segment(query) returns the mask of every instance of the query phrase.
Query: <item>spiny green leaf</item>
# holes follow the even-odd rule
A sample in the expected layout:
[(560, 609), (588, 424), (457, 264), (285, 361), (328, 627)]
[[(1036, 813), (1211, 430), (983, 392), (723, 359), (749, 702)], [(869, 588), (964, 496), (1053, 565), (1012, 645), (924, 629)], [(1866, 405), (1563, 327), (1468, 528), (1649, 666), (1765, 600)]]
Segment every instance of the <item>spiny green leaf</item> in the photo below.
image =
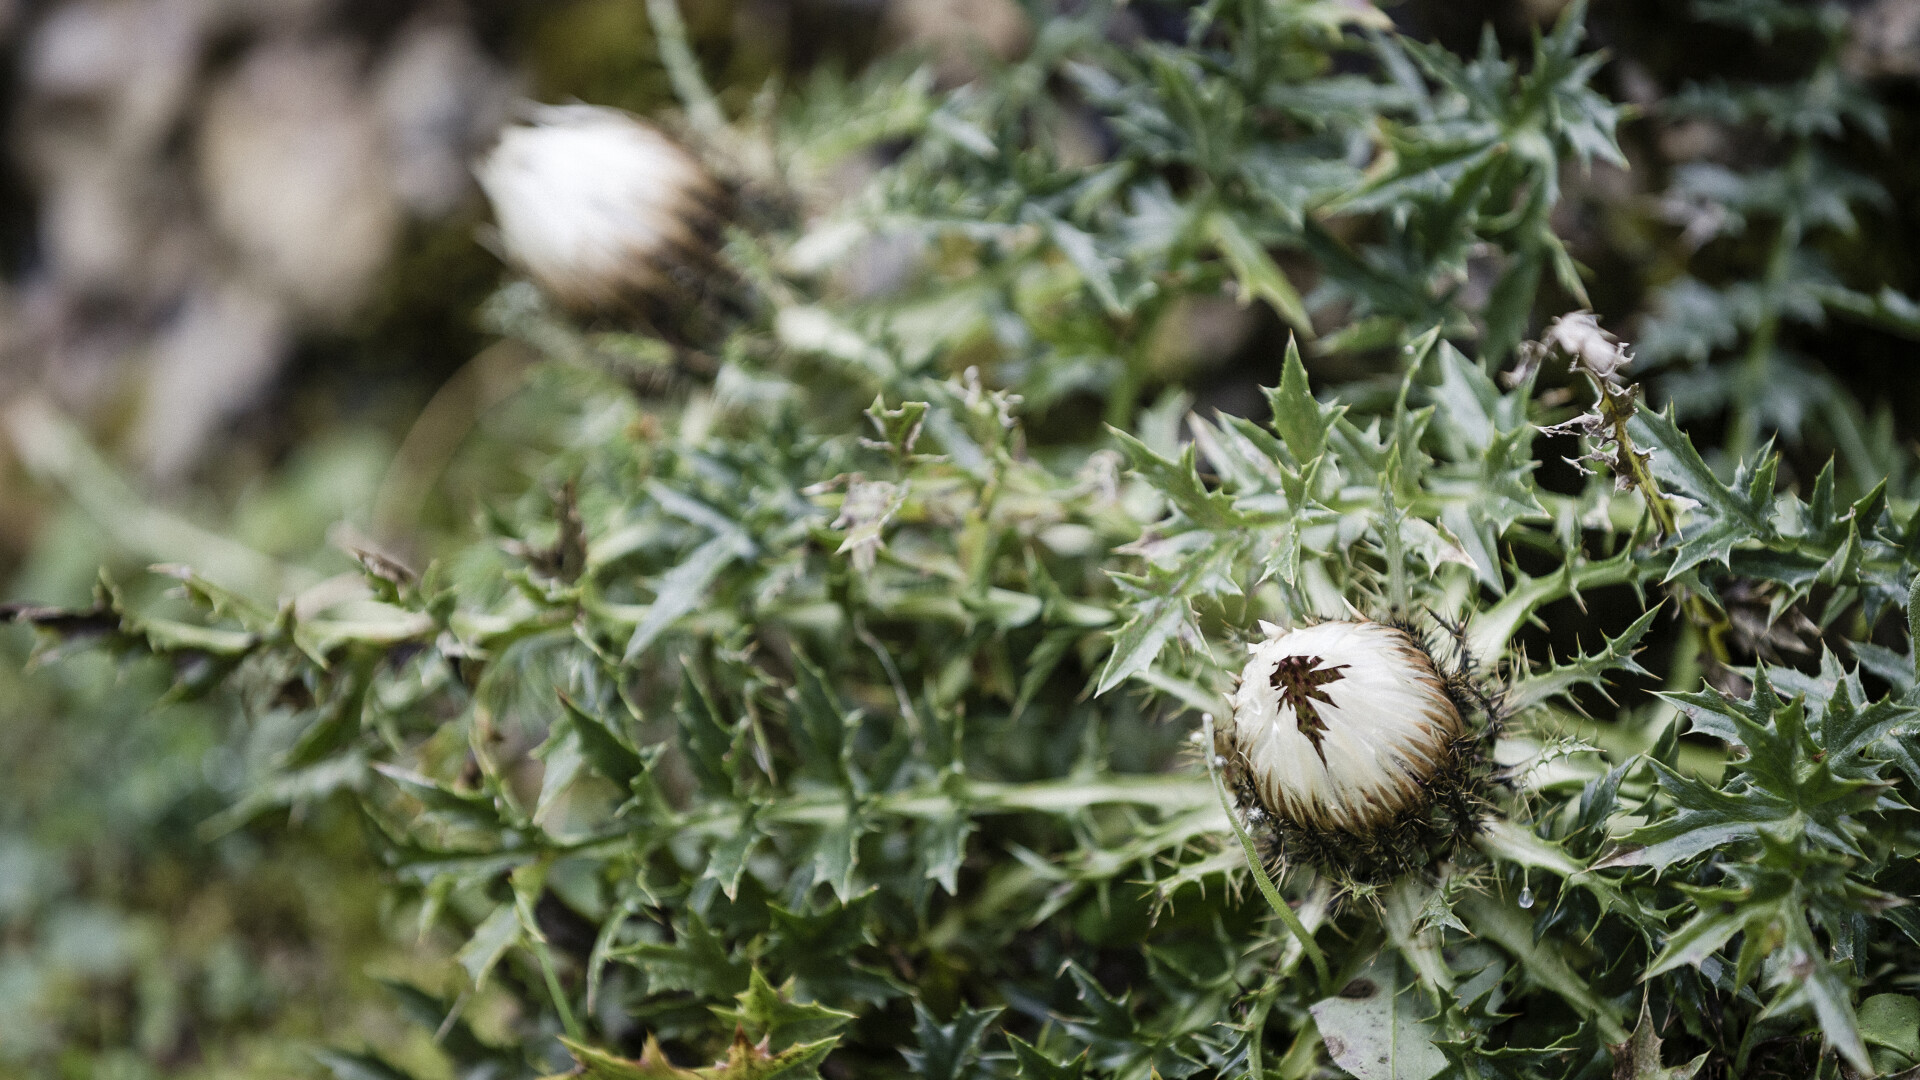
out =
[(929, 1080), (963, 1080), (975, 1074), (981, 1040), (1002, 1010), (998, 1007), (978, 1010), (963, 1006), (949, 1023), (942, 1024), (919, 1002), (914, 1003), (919, 1050), (903, 1052), (913, 1073)]
[(685, 1068), (672, 1064), (651, 1034), (638, 1060), (625, 1059), (563, 1036), (559, 1038), (579, 1064), (575, 1074), (584, 1080), (802, 1080), (816, 1076), (819, 1063), (831, 1052), (837, 1037), (796, 1045), (774, 1054), (747, 1041), (743, 1032), (735, 1037), (724, 1060), (706, 1068)]
[(854, 718), (841, 704), (821, 669), (804, 656), (795, 656), (795, 687), (789, 692), (790, 712), (789, 733), (799, 751), (803, 767), (812, 775), (829, 783), (845, 787), (851, 783), (845, 759), (847, 731)]
[(958, 874), (966, 853), (967, 838), (975, 830), (973, 820), (965, 815), (957, 814), (948, 817), (935, 819), (923, 826), (921, 848), (926, 865), (926, 877), (935, 881), (950, 895), (958, 895)]
[(836, 898), (844, 904), (856, 894), (854, 878), (858, 864), (860, 840), (869, 830), (869, 824), (859, 812), (849, 812), (845, 818), (822, 832), (816, 842), (813, 861), (816, 880), (827, 883), (832, 889)]
[(1668, 1067), (1663, 1063), (1662, 1044), (1647, 1000), (1643, 997), (1639, 1019), (1629, 1039), (1610, 1048), (1614, 1059), (1613, 1080), (1692, 1080), (1708, 1060), (1710, 1053), (1703, 1053), (1683, 1065)]
[(1751, 473), (1747, 491), (1737, 491), (1720, 480), (1700, 457), (1689, 437), (1678, 428), (1672, 416), (1641, 408), (1629, 423), (1629, 431), (1638, 444), (1652, 448), (1651, 471), (1665, 487), (1703, 506), (1707, 511), (1702, 522), (1684, 530), (1668, 580), (1709, 559), (1724, 564), (1735, 543), (1768, 538), (1773, 533), (1766, 513), (1771, 496), (1771, 471), (1758, 468)]
[(705, 688), (695, 677), (689, 665), (683, 665), (678, 713), (680, 721), (680, 737), (689, 764), (703, 788), (712, 794), (724, 796), (733, 792), (741, 762), (738, 754), (745, 731), (726, 721)]
[(1111, 273), (1093, 236), (1056, 217), (1043, 214), (1043, 222), (1055, 244), (1080, 273), (1087, 286), (1108, 313), (1115, 316), (1124, 315), (1127, 310), (1116, 289)]
[(1766, 923), (1771, 917), (1771, 912), (1749, 904), (1753, 896), (1749, 890), (1689, 888), (1688, 892), (1699, 909), (1696, 914), (1668, 938), (1664, 947), (1648, 967), (1642, 979), (1651, 979), (1669, 970), (1685, 965), (1699, 966), (1751, 923)]
[(880, 443), (895, 454), (904, 455), (912, 453), (922, 427), (929, 405), (923, 401), (903, 401), (898, 408), (890, 409), (885, 407), (885, 397), (876, 397), (875, 401), (866, 411), (866, 415), (880, 436)]
[(1083, 1080), (1088, 1064), (1089, 1049), (1084, 1048), (1073, 1058), (1061, 1061), (1015, 1035), (1008, 1033), (1007, 1040), (1015, 1055), (1017, 1080)]
[(774, 904), (767, 907), (772, 926), (764, 959), (773, 970), (785, 972), (795, 980), (797, 994), (810, 999), (881, 1004), (901, 995), (904, 991), (882, 972), (854, 958), (857, 951), (872, 945), (873, 937), (868, 921), (874, 895), (870, 890), (843, 904), (828, 904), (824, 909), (795, 911)]
[(1556, 665), (1543, 672), (1525, 677), (1512, 686), (1507, 697), (1509, 707), (1518, 711), (1558, 695), (1562, 695), (1581, 685), (1601, 687), (1610, 672), (1620, 671), (1633, 675), (1645, 676), (1649, 673), (1634, 660), (1640, 642), (1660, 610), (1658, 605), (1647, 611), (1617, 636), (1606, 639), (1604, 647), (1596, 653), (1584, 654), (1565, 664)]
[(1323, 406), (1312, 396), (1306, 371), (1295, 342), (1290, 339), (1285, 356), (1280, 386), (1265, 391), (1272, 414), (1270, 423), (1283, 440), (1296, 465), (1304, 467), (1318, 458), (1326, 446), (1328, 435), (1335, 422), (1345, 411), (1344, 406)]
[(1251, 520), (1235, 508), (1233, 499), (1224, 492), (1209, 490), (1198, 475), (1194, 445), (1188, 444), (1178, 463), (1162, 457), (1138, 439), (1118, 429), (1110, 430), (1128, 459), (1130, 466), (1196, 524), (1209, 529), (1245, 528)]
[(1514, 583), (1500, 602), (1479, 612), (1469, 623), (1469, 646), (1473, 657), (1488, 663), (1500, 655), (1519, 628), (1542, 606), (1563, 596), (1579, 596), (1583, 590), (1624, 583), (1635, 579), (1638, 568), (1631, 548), (1623, 547), (1616, 555), (1601, 561), (1567, 560), (1557, 572), (1532, 577), (1516, 574)]
[(320, 714), (283, 758), (285, 768), (298, 769), (314, 765), (345, 749), (361, 731), (366, 697), (371, 685), (371, 664), (355, 663), (348, 666), (343, 683), (321, 708)]
[(1169, 640), (1191, 619), (1191, 603), (1198, 597), (1239, 591), (1225, 573), (1245, 540), (1232, 535), (1220, 537), (1188, 557), (1180, 568), (1171, 571), (1152, 566), (1144, 576), (1114, 575), (1121, 587), (1131, 595), (1126, 622), (1113, 634), (1113, 647), (1094, 692), (1102, 694), (1151, 666)]
[(1867, 1076), (1875, 1071), (1860, 1032), (1852, 1003), (1854, 993), (1840, 967), (1821, 955), (1802, 921), (1795, 919), (1801, 929), (1802, 941), (1790, 943), (1791, 957), (1783, 972), (1787, 983), (1786, 990), (1769, 1005), (1769, 1012), (1805, 1004), (1811, 1007), (1828, 1044), (1858, 1072)]
[(1216, 210), (1206, 218), (1206, 230), (1232, 268), (1241, 288), (1243, 301), (1256, 297), (1264, 300), (1301, 335), (1310, 339), (1313, 335), (1312, 323), (1297, 290), (1261, 244), (1253, 239), (1229, 211)]
[(774, 1048), (783, 1049), (795, 1043), (810, 1042), (836, 1035), (858, 1017), (854, 1014), (811, 1002), (799, 1002), (794, 999), (794, 980), (790, 979), (776, 989), (757, 968), (751, 971), (748, 988), (737, 995), (737, 1005), (730, 1007), (713, 1006), (713, 1011), (722, 1021), (740, 1027), (754, 1040), (767, 1039)]
[(1659, 776), (1662, 794), (1674, 804), (1670, 815), (1628, 833), (1616, 850), (1593, 865), (1594, 870), (1622, 866), (1649, 866), (1659, 869), (1755, 835), (1763, 825), (1783, 820), (1792, 813), (1791, 807), (1772, 798), (1730, 793), (1676, 772), (1657, 760), (1651, 763)]
[(371, 1052), (353, 1053), (327, 1048), (316, 1048), (310, 1052), (317, 1061), (328, 1069), (335, 1080), (414, 1080), (413, 1076), (388, 1062), (383, 1058)]
[(749, 965), (734, 955), (725, 940), (696, 912), (689, 912), (683, 922), (676, 920), (672, 944), (638, 943), (622, 946), (608, 952), (611, 957), (635, 966), (644, 972), (651, 988), (657, 991), (685, 991), (705, 1000), (714, 1001), (734, 998), (749, 986)]
[(492, 911), (476, 928), (468, 942), (461, 948), (456, 958), (466, 970), (470, 979), (475, 987), (483, 986), (489, 974), (510, 949), (522, 940), (523, 927), (512, 903), (504, 903), (496, 906)]
[(737, 899), (739, 883), (744, 873), (753, 849), (763, 837), (755, 820), (755, 808), (750, 807), (742, 817), (735, 831), (717, 841), (709, 850), (707, 867), (704, 876), (718, 881), (724, 894), (730, 899)]
[(1086, 1015), (1061, 1018), (1068, 1033), (1089, 1043), (1134, 1043), (1138, 1026), (1129, 1003), (1130, 995), (1124, 993), (1117, 998), (1108, 993), (1098, 980), (1076, 963), (1068, 962), (1066, 972), (1073, 982)]
[(644, 772), (645, 764), (640, 754), (626, 744), (610, 725), (582, 708), (567, 694), (560, 692), (558, 696), (575, 731), (579, 734), (583, 755), (596, 771), (624, 789), (629, 789)]
[(707, 591), (730, 563), (751, 553), (751, 548), (736, 532), (716, 535), (693, 551), (685, 560), (661, 577), (655, 585), (653, 602), (647, 607), (645, 615), (635, 627), (626, 647), (625, 658), (629, 663), (641, 655), (660, 635), (681, 618), (695, 610), (705, 598)]
[(1561, 997), (1580, 1014), (1592, 1020), (1611, 1042), (1624, 1041), (1627, 1035), (1611, 1005), (1596, 994), (1591, 986), (1575, 972), (1554, 940), (1539, 940), (1532, 931), (1532, 920), (1510, 902), (1483, 895), (1467, 895), (1455, 907), (1474, 932), (1495, 942), (1516, 958), (1532, 978)]

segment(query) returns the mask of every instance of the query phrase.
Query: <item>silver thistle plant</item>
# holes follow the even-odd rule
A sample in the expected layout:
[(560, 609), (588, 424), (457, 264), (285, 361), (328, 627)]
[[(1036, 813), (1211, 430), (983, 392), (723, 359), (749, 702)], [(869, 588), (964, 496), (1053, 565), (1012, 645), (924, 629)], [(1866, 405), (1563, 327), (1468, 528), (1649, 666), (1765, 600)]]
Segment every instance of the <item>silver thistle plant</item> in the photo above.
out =
[[(1770, 450), (1711, 467), (1671, 417), (1644, 406), (1624, 350), (1587, 315), (1557, 320), (1529, 355), (1572, 363), (1596, 403), (1569, 423), (1544, 361), (1498, 382), (1545, 288), (1584, 292), (1552, 213), (1562, 177), (1590, 159), (1622, 160), (1575, 3), (1521, 64), (1491, 48), (1472, 60), (1400, 36), (1366, 3), (1202, 4), (1160, 40), (1130, 6), (1089, 3), (1039, 28), (1030, 54), (952, 93), (895, 70), (809, 84), (791, 103), (727, 120), (664, 0), (650, 2), (696, 155), (748, 146), (804, 219), (738, 223), (709, 254), (750, 297), (718, 321), (709, 366), (632, 379), (664, 352), (659, 337), (561, 319), (510, 286), (496, 328), (552, 356), (521, 403), (534, 418), (502, 457), (528, 478), (417, 572), (389, 559), (282, 602), (178, 570), (189, 618), (104, 585), (91, 609), (9, 608), (53, 637), (170, 661), (182, 696), (213, 694), (245, 718), (222, 830), (325, 804), (348, 806), (386, 867), (392, 908), (449, 939), (433, 983), (401, 988), (437, 1068), (464, 1077), (1123, 1078), (1834, 1076), (1904, 1069), (1920, 928), (1912, 915), (1920, 678), (1901, 614), (1920, 609), (1920, 491), (1841, 469), (1786, 483)], [(1197, 415), (1147, 343), (1181, 336), (1195, 305), (1260, 302), (1262, 408)], [(1737, 596), (1816, 614), (1837, 645), (1800, 669), (1756, 661), (1722, 691), (1703, 682), (1746, 660), (1716, 627)], [(1548, 484), (1537, 456), (1542, 428), (1588, 438), (1596, 476)], [(865, 154), (872, 183), (829, 208), (810, 203), (831, 162)], [(1486, 301), (1464, 311), (1467, 252), (1500, 253)], [(378, 1053), (332, 1052), (339, 1077), (406, 1075)], [(607, 292), (649, 281), (619, 233)], [(1334, 388), (1321, 361), (1368, 365), (1378, 378)], [(1187, 752), (1206, 717), (1223, 718), (1203, 771)], [(1679, 594), (1684, 622), (1661, 623), (1661, 591)], [(1441, 627), (1439, 651), (1397, 621)]]

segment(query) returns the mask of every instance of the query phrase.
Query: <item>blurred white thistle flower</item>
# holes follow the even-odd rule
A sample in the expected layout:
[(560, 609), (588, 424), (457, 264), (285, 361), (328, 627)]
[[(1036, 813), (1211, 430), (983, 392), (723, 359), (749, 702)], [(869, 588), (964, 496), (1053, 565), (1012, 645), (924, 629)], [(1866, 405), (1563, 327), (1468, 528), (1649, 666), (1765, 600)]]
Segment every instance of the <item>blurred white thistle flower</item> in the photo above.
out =
[(710, 216), (718, 191), (709, 173), (687, 150), (655, 128), (619, 110), (589, 105), (538, 106), (530, 122), (506, 127), (495, 149), (475, 168), (478, 179), (493, 206), (505, 256), (566, 308), (579, 312), (628, 310), (656, 295), (673, 273), (703, 251), (702, 220)]
[(1404, 629), (1373, 621), (1320, 623), (1288, 631), (1263, 623), (1267, 638), (1254, 644), (1232, 701), (1235, 714), (1222, 739), (1243, 812), (1249, 821), (1269, 824), (1281, 860), (1304, 859), (1351, 881), (1381, 880), (1424, 864), (1434, 843), (1473, 830), (1478, 817), (1471, 788), (1482, 769), (1478, 737), (1469, 727), (1453, 681), (1443, 675), (1422, 643)]

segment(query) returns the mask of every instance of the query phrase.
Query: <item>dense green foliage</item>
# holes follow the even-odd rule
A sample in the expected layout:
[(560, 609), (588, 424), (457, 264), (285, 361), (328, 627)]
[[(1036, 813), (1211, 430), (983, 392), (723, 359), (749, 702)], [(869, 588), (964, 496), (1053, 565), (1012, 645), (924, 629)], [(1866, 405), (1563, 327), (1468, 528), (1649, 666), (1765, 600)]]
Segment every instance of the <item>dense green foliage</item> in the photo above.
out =
[[(51, 640), (164, 659), (208, 744), (237, 702), (221, 807), (194, 806), (202, 836), (247, 837), (309, 814), (359, 816), (397, 911), (457, 943), (388, 999), (436, 1040), (403, 1062), (347, 1047), (318, 1052), (334, 1076), (587, 1077), (1309, 1077), (1798, 1077), (1887, 1074), (1920, 1065), (1919, 817), (1920, 662), (1905, 628), (1920, 557), (1920, 498), (1906, 454), (1832, 379), (1782, 379), (1781, 323), (1837, 311), (1911, 333), (1914, 301), (1820, 266), (1823, 229), (1842, 235), (1879, 190), (1829, 157), (1824, 141), (1881, 123), (1875, 102), (1836, 65), (1841, 31), (1795, 4), (1700, 2), (1699, 17), (1826, 42), (1806, 81), (1693, 87), (1671, 107), (1761, 126), (1787, 144), (1779, 167), (1679, 171), (1671, 197), (1718, 210), (1696, 245), (1742, 229), (1769, 237), (1757, 281), (1734, 259), (1663, 286), (1643, 363), (1615, 371), (1526, 340), (1588, 289), (1553, 220), (1567, 176), (1622, 157), (1577, 5), (1517, 59), (1489, 46), (1471, 60), (1397, 34), (1378, 10), (1341, 1), (1219, 3), (1194, 8), (1177, 35), (1128, 37), (1106, 4), (1041, 22), (1028, 56), (952, 93), (897, 68), (815, 82), (725, 128), (694, 124), (693, 145), (743, 191), (722, 255), (743, 304), (720, 339), (689, 344), (565, 323), (525, 284), (502, 289), (487, 311), (499, 331), (549, 356), (522, 393), (540, 434), (515, 447), (526, 482), (418, 572), (367, 549), (356, 575), (308, 584), (235, 564), (168, 571), (179, 596), (102, 588), (91, 610), (20, 609)], [(1289, 625), (1356, 612), (1430, 620), (1507, 695), (1496, 812), (1473, 844), (1431, 872), (1349, 895), (1293, 867), (1271, 907), (1194, 745), (1263, 619)], [(1197, 306), (1226, 292), (1274, 319), (1258, 416), (1193, 413), (1179, 358)], [(897, 152), (862, 194), (798, 224), (787, 216), (847, 154), (884, 142)], [(1683, 416), (1727, 416), (1725, 448), (1706, 454), (1633, 383), (1646, 367), (1691, 362), (1665, 376)], [(876, 289), (847, 268), (906, 252), (904, 279)], [(691, 72), (676, 68), (696, 120), (708, 103)]]

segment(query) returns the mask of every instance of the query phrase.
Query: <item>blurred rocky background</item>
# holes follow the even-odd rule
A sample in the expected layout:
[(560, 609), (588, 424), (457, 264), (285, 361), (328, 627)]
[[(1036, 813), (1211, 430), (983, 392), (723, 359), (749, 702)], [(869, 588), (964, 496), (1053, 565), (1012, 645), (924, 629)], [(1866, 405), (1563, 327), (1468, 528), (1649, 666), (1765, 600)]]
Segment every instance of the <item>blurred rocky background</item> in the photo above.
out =
[[(473, 312), (500, 278), (496, 262), (475, 238), (485, 213), (468, 168), (520, 100), (581, 100), (653, 112), (668, 95), (641, 0), (12, 0), (0, 3), (0, 403), (47, 405), (82, 424), (132, 476), (164, 495), (243, 484), (295, 447), (351, 423), (399, 433), (435, 387), (481, 348)], [(884, 45), (929, 46), (946, 82), (967, 78), (978, 47), (1005, 55), (1024, 44), (1028, 19), (1010, 0), (725, 0), (687, 5), (690, 28), (721, 84), (749, 95), (777, 73), (861, 61)], [(30, 550), (37, 517), (18, 468), (0, 467), (0, 568)]]
[[(522, 101), (585, 101), (657, 114), (671, 99), (642, 0), (0, 0), (0, 596), (84, 606), (100, 572), (136, 583), (153, 562), (190, 561), (262, 599), (307, 588), (352, 565), (336, 540), (371, 529), (383, 496), (410, 529), (431, 528), (416, 502), (433, 494), (447, 443), (480, 442), (464, 494), (513, 486), (511, 447), (538, 437), (539, 407), (483, 418), (525, 367), (484, 332), (477, 312), (505, 275), (486, 243), (486, 210), (469, 169)], [(422, 1077), (445, 1074), (390, 982), (432, 983), (451, 946), (413, 933), (409, 913), (381, 910), (354, 818), (309, 820), (299, 834), (210, 820), (240, 766), (218, 750), (231, 718), (219, 704), (179, 702), (148, 710), (168, 674), (104, 657), (31, 665), (26, 629), (0, 626), (0, 1075), (12, 1077), (360, 1077), (324, 1047), (372, 1044)], [(729, 105), (741, 105), (776, 78), (861, 63), (884, 47), (926, 47), (948, 83), (970, 76), (982, 37), (989, 53), (1020, 48), (1028, 23), (1010, 0), (798, 0), (685, 3), (689, 34)], [(480, 1036), (510, 1019), (484, 1000), (466, 1012)], [(473, 508), (471, 498), (442, 498), (454, 524)], [(413, 435), (423, 412), (446, 430)]]
[[(538, 435), (538, 405), (496, 410), (524, 364), (486, 333), (476, 313), (505, 276), (484, 243), (486, 212), (468, 168), (520, 102), (581, 100), (655, 115), (670, 106), (670, 85), (654, 54), (646, 0), (0, 0), (0, 599), (86, 604), (101, 565), (124, 579), (153, 562), (194, 561), (270, 597), (350, 568), (336, 525), (381, 533), (380, 512), (419, 531), (460, 521), (489, 489), (514, 484), (512, 447)], [(27, 670), (30, 635), (13, 627), (0, 640), (0, 1076), (95, 1077), (356, 1076), (306, 1048), (371, 1042), (422, 1077), (446, 1075), (380, 980), (432, 978), (450, 943), (413, 936), (410, 913), (380, 910), (366, 876), (314, 872), (354, 864), (361, 824), (346, 814), (291, 833), (210, 823), (234, 765), (216, 753), (228, 715), (209, 703), (142, 709), (166, 674), (92, 659)], [(1871, 404), (1886, 439), (1910, 447), (1920, 421), (1919, 313), (1766, 290), (1773, 209), (1715, 178), (1760, 176), (1810, 145), (1864, 184), (1841, 193), (1841, 214), (1808, 225), (1795, 249), (1840, 286), (1857, 276), (1920, 292), (1920, 0), (1784, 5), (1813, 15), (1745, 26), (1660, 0), (1599, 0), (1588, 25), (1612, 58), (1597, 84), (1632, 109), (1621, 135), (1631, 166), (1567, 175), (1558, 224), (1608, 325), (1641, 344), (1657, 390), (1716, 435), (1730, 394), (1774, 394), (1768, 423), (1782, 428), (1825, 406), (1792, 365), (1806, 355)], [(762, 91), (898, 50), (920, 50), (937, 82), (954, 86), (1028, 45), (1043, 20), (1034, 0), (684, 0), (681, 6), (703, 66), (736, 112)], [(1249, 408), (1285, 333), (1271, 314), (1221, 298), (1155, 330), (1157, 375), (1213, 404)], [(1557, 0), (1412, 0), (1384, 8), (1407, 29), (1470, 55), (1486, 25), (1510, 52), (1565, 6)], [(1113, 33), (1136, 40), (1184, 35), (1189, 8), (1169, 0), (1122, 7)], [(915, 257), (879, 244), (845, 287), (878, 292)], [(1741, 87), (1812, 103), (1804, 131), (1780, 108), (1740, 111)], [(400, 454), (402, 446), (465, 444), (469, 464), (442, 477), (447, 453)], [(1324, 354), (1314, 364), (1329, 377), (1367, 374), (1366, 358)], [(854, 160), (830, 184), (852, 191), (874, 162)], [(467, 1010), (478, 1032), (505, 1021), (484, 1000)], [(1746, 390), (1726, 369), (1772, 373)], [(1097, 162), (1102, 134), (1091, 125), (1080, 141)], [(1542, 297), (1538, 311), (1574, 307), (1569, 297)], [(446, 430), (417, 434), (423, 414)]]
[[(267, 397), (291, 365), (328, 359), (373, 369), (380, 362), (361, 354), (393, 344), (396, 293), (414, 297), (411, 316), (441, 319), (485, 282), (442, 232), (473, 223), (467, 160), (501, 121), (518, 86), (515, 70), (487, 43), (482, 18), (458, 4), (395, 4), (375, 18), (323, 0), (84, 0), (15, 12), (8, 145), (12, 164), (4, 363), (8, 397), (36, 391), (108, 435), (148, 479), (175, 485), (202, 465), (209, 443)], [(436, 277), (455, 294), (441, 298), (413, 278)], [(414, 366), (449, 362), (437, 348)]]

